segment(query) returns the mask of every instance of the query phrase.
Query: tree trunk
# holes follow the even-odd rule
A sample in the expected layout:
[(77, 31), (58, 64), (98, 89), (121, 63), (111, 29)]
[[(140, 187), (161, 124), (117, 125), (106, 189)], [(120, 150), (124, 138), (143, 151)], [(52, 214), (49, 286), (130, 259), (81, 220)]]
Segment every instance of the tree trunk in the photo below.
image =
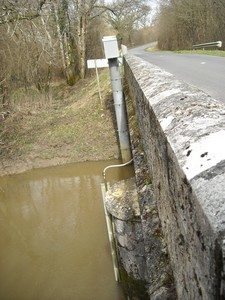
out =
[(68, 84), (72, 86), (73, 85), (75, 84), (75, 72), (74, 61), (74, 57), (73, 53), (70, 57), (69, 52), (70, 47), (71, 49), (70, 40), (68, 44), (68, 38), (65, 31), (62, 35), (60, 28), (59, 19), (59, 17), (57, 11), (56, 5), (53, 4), (54, 13), (56, 22), (57, 32), (60, 49), (62, 62), (65, 76)]
[(79, 76), (82, 80), (85, 76), (86, 68), (86, 46), (87, 26), (87, 18), (85, 10), (85, 1), (79, 0), (77, 0), (77, 6), (78, 18), (77, 23), (78, 21), (77, 28), (77, 46), (78, 64), (78, 68)]

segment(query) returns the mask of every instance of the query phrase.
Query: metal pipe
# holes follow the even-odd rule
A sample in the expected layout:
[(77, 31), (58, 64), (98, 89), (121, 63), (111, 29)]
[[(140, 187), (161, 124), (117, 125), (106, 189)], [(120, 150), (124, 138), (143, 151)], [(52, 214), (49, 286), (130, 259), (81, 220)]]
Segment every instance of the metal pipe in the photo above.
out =
[(108, 58), (110, 73), (114, 103), (117, 123), (118, 133), (119, 138), (122, 161), (125, 162), (129, 161), (131, 158), (131, 151), (129, 134), (127, 116), (124, 98), (122, 84), (119, 67), (118, 58)]
[(120, 281), (120, 276), (118, 260), (118, 255), (117, 251), (116, 242), (114, 231), (113, 217), (107, 210), (105, 204), (105, 193), (107, 192), (108, 188), (106, 177), (106, 172), (108, 169), (122, 167), (129, 165), (133, 161), (133, 157), (130, 161), (125, 163), (121, 164), (110, 165), (104, 168), (103, 172), (104, 184), (101, 184), (102, 195), (103, 201), (104, 211), (105, 213), (106, 223), (108, 235), (110, 246), (112, 259), (114, 271), (115, 279), (116, 281)]
[(132, 163), (133, 161), (133, 157), (132, 159), (125, 163), (121, 164), (110, 165), (104, 168), (103, 172), (103, 176), (105, 188), (106, 192), (108, 189), (106, 177), (106, 171), (111, 168), (123, 167), (128, 165)]
[(116, 245), (113, 228), (113, 224), (112, 215), (109, 214), (105, 206), (105, 193), (106, 191), (104, 186), (103, 184), (101, 185), (103, 201), (104, 210), (106, 221), (107, 230), (110, 247), (112, 259), (113, 266), (115, 279), (117, 282), (120, 281), (120, 275), (118, 263), (118, 258), (117, 254)]

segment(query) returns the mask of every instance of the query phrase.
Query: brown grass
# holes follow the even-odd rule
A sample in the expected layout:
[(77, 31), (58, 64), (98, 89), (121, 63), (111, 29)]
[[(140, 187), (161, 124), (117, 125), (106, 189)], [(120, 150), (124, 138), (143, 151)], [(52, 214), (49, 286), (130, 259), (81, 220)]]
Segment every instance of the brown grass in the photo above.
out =
[[(101, 106), (95, 77), (83, 80), (77, 83), (74, 87), (70, 87), (62, 82), (55, 83), (51, 88), (50, 92), (45, 103), (43, 97), (39, 98), (37, 93), (32, 93), (36, 95), (29, 103), (26, 94), (24, 97), (20, 90), (16, 92), (17, 98), (14, 102), (14, 110), (6, 120), (0, 122), (0, 154), (1, 168), (0, 175), (11, 173), (17, 173), (32, 168), (82, 161), (105, 160), (114, 158), (118, 158), (118, 149), (111, 110), (112, 104), (112, 98), (110, 82), (107, 69), (100, 73), (100, 77), (103, 105)], [(26, 101), (22, 101), (23, 97)]]

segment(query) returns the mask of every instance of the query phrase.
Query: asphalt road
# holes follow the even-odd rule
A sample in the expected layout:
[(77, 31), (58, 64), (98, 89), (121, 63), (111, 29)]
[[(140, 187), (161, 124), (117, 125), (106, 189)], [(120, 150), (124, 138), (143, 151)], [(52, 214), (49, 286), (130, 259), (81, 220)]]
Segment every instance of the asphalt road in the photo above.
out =
[(221, 101), (225, 103), (225, 57), (221, 57), (205, 55), (191, 54), (177, 54), (162, 52), (147, 52), (144, 50), (152, 44), (150, 44), (129, 50), (129, 53), (139, 57), (153, 64), (158, 66), (163, 69), (172, 74), (177, 78), (197, 87), (213, 97), (214, 98)]

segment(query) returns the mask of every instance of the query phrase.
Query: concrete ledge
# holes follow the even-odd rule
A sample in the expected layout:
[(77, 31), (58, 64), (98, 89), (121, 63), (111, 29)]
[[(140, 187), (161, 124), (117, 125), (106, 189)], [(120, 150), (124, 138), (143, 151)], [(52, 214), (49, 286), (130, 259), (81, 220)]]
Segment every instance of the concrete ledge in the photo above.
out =
[(224, 271), (225, 203), (225, 106), (196, 88), (177, 80), (170, 74), (134, 56), (125, 55), (125, 77), (129, 87), (129, 93), (136, 105), (136, 112), (139, 117), (139, 125), (142, 137), (154, 188), (154, 194), (157, 200), (157, 205), (163, 231), (168, 247), (179, 299), (225, 299)]

